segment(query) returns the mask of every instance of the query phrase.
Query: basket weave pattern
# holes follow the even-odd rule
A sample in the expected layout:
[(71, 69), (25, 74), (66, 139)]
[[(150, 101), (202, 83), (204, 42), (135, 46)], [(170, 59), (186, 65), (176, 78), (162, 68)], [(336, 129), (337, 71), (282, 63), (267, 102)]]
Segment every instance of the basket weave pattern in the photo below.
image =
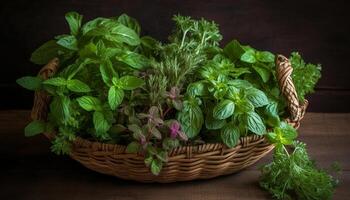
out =
[[(143, 155), (125, 153), (126, 146), (115, 144), (106, 144), (98, 142), (89, 141), (79, 137), (75, 141), (70, 156), (88, 168), (101, 173), (111, 175), (125, 179), (135, 180), (142, 182), (166, 182), (185, 181), (197, 179), (206, 179), (222, 175), (234, 173), (253, 164), (273, 149), (273, 145), (268, 142), (265, 137), (253, 135), (240, 138), (239, 144), (233, 148), (228, 148), (223, 144), (219, 143), (213, 144), (206, 144), (195, 146), (185, 146), (176, 148), (169, 152), (169, 159), (158, 176), (153, 175), (145, 165)], [(288, 59), (283, 56), (279, 55), (276, 58), (276, 69), (279, 86), (282, 93), (286, 98), (290, 113), (290, 117), (286, 121), (297, 129), (300, 125), (300, 121), (303, 117), (307, 106), (307, 101), (299, 103), (293, 82), (291, 77), (292, 69), (291, 65)], [(48, 106), (50, 102), (50, 98), (44, 91), (39, 91), (35, 93), (34, 105), (31, 114), (32, 119), (37, 120), (47, 120)], [(40, 70), (39, 74), (43, 79), (47, 79), (55, 74), (58, 69), (59, 61), (56, 57)], [(44, 133), (50, 139), (55, 137), (55, 133)]]

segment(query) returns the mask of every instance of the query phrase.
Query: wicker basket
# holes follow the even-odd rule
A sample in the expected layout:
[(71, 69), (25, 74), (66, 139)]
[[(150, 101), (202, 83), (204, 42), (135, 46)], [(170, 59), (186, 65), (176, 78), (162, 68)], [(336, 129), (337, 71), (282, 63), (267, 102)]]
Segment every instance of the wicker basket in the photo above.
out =
[[(233, 148), (228, 148), (224, 145), (220, 143), (212, 144), (206, 144), (195, 146), (185, 146), (174, 149), (169, 153), (169, 159), (158, 176), (152, 175), (144, 163), (144, 156), (136, 154), (130, 154), (125, 152), (126, 146), (115, 144), (106, 144), (98, 142), (94, 142), (78, 137), (75, 141), (70, 156), (74, 159), (90, 169), (105, 174), (107, 174), (126, 179), (134, 180), (142, 182), (164, 182), (187, 181), (197, 179), (206, 179), (222, 175), (234, 173), (251, 165), (256, 162), (274, 148), (264, 137), (255, 135), (241, 138), (239, 144)], [(287, 100), (290, 113), (290, 117), (286, 121), (297, 129), (304, 114), (307, 106), (307, 101), (299, 103), (295, 89), (291, 78), (292, 68), (288, 59), (280, 55), (276, 57), (276, 71), (280, 88)], [(35, 93), (34, 105), (31, 114), (32, 120), (46, 120), (50, 98), (44, 91), (39, 91)], [(59, 64), (58, 59), (54, 59), (41, 69), (39, 74), (44, 80), (54, 75), (58, 68)], [(54, 138), (54, 133), (44, 133), (50, 139)]]

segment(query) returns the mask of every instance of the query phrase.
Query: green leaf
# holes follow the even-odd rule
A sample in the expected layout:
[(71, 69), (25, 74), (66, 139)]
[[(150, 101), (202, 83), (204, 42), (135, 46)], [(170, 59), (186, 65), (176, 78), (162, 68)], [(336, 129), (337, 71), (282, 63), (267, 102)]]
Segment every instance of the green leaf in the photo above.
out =
[(89, 86), (81, 81), (76, 79), (72, 79), (67, 81), (67, 88), (72, 91), (75, 92), (90, 92), (91, 90)]
[(270, 78), (271, 74), (271, 72), (269, 70), (264, 67), (258, 65), (254, 65), (252, 66), (253, 68), (259, 75), (265, 84)]
[(187, 94), (188, 94), (194, 97), (198, 96), (202, 96), (206, 94), (208, 90), (206, 86), (205, 87), (205, 83), (201, 82), (197, 82), (193, 83), (190, 83), (187, 88)]
[(212, 109), (209, 109), (208, 113), (206, 114), (205, 125), (207, 129), (211, 130), (215, 130), (220, 129), (224, 126), (226, 125), (226, 120), (222, 120), (216, 119), (213, 117), (213, 113)]
[(34, 136), (41, 133), (45, 132), (46, 128), (46, 126), (45, 122), (36, 120), (28, 124), (25, 128), (25, 136), (28, 137)]
[(249, 130), (254, 133), (258, 135), (262, 135), (265, 134), (266, 130), (266, 128), (262, 120), (259, 115), (255, 112), (249, 112), (247, 116), (247, 126), (248, 130)]
[(238, 128), (234, 126), (236, 125), (232, 123), (228, 123), (228, 124), (224, 126), (221, 130), (221, 134), (220, 135), (223, 142), (226, 146), (230, 148), (234, 147), (238, 144), (240, 136), (240, 133)]
[(116, 40), (119, 41), (126, 43), (132, 46), (135, 46), (140, 44), (140, 39), (136, 32), (133, 30), (121, 24), (119, 24), (119, 25), (114, 28), (113, 27), (112, 33)]
[(64, 48), (57, 44), (55, 40), (50, 40), (42, 45), (32, 53), (30, 60), (32, 62), (39, 65), (43, 65), (48, 63), (49, 61), (58, 56), (58, 52), (64, 50)]
[(69, 12), (65, 14), (66, 21), (67, 21), (70, 28), (71, 34), (75, 36), (78, 35), (80, 29), (83, 16), (79, 14), (76, 12)]
[(55, 120), (59, 122), (66, 123), (71, 117), (70, 106), (71, 108), (71, 100), (66, 96), (55, 96), (52, 101), (50, 105), (50, 113), (51, 115), (54, 119)]
[(241, 58), (242, 54), (245, 52), (243, 48), (241, 46), (237, 40), (232, 40), (231, 42), (227, 44), (224, 48), (224, 52), (226, 56), (227, 56), (233, 61), (234, 61)]
[(270, 53), (272, 52), (264, 51), (260, 51), (262, 52), (257, 52), (256, 55), (257, 60), (261, 62), (267, 62), (269, 63), (274, 62), (275, 58), (274, 54)]
[(64, 37), (63, 37), (58, 40), (57, 43), (58, 44), (61, 46), (71, 50), (78, 50), (78, 43), (76, 38), (74, 37), (76, 36), (69, 35)]
[(170, 138), (164, 138), (162, 144), (163, 149), (168, 150), (170, 150), (179, 146), (180, 145), (179, 140), (175, 138), (176, 139)]
[(246, 91), (246, 97), (254, 106), (255, 107), (261, 107), (267, 105), (269, 102), (267, 97), (264, 92), (263, 92), (260, 90), (254, 88), (250, 88), (250, 89)]
[(216, 105), (213, 110), (213, 117), (217, 119), (226, 119), (231, 116), (234, 112), (235, 106), (234, 102), (230, 100), (223, 100)]
[(119, 61), (124, 63), (128, 65), (133, 68), (137, 69), (141, 69), (145, 67), (149, 66), (150, 62), (146, 57), (140, 54), (129, 51), (124, 51), (116, 57)]
[(119, 84), (118, 86), (125, 90), (133, 90), (144, 85), (145, 81), (137, 77), (133, 76), (127, 76), (129, 75), (125, 76), (124, 76), (119, 79)]
[(118, 22), (119, 22), (129, 28), (133, 30), (139, 35), (140, 35), (140, 33), (141, 29), (139, 24), (136, 19), (135, 19), (131, 17), (126, 14), (123, 14), (118, 17)]
[(79, 53), (80, 57), (85, 58), (95, 58), (97, 53), (97, 48), (95, 44), (91, 42), (87, 44), (84, 47), (79, 50)]
[(181, 110), (178, 114), (177, 118), (181, 125), (181, 127), (182, 131), (186, 134), (188, 138), (192, 138), (198, 135), (201, 129), (204, 122), (203, 115), (201, 108), (197, 105), (192, 105), (185, 101), (184, 105), (184, 109)]
[(118, 77), (118, 75), (113, 68), (111, 61), (109, 59), (100, 65), (100, 71), (102, 78), (104, 82), (105, 83), (109, 86), (111, 86), (112, 82), (112, 78), (114, 77)]
[(279, 126), (280, 120), (278, 113), (278, 110), (277, 103), (273, 102), (271, 103), (265, 107), (264, 112), (264, 113), (267, 117), (266, 123), (272, 127), (276, 127)]
[(256, 61), (255, 54), (254, 50), (251, 49), (245, 52), (245, 53), (241, 55), (240, 60), (248, 63), (255, 63)]
[(101, 104), (100, 100), (98, 98), (90, 96), (83, 96), (76, 99), (78, 103), (83, 109), (87, 111), (100, 110)]
[(124, 98), (124, 91), (114, 86), (111, 86), (108, 93), (108, 101), (111, 109), (114, 110), (121, 104)]
[(63, 78), (59, 77), (54, 77), (56, 78), (51, 78), (44, 81), (43, 83), (48, 85), (59, 86), (66, 86), (67, 84), (67, 80)]
[(160, 160), (156, 159), (153, 159), (153, 160), (150, 167), (151, 167), (151, 170), (152, 174), (157, 175), (155, 176), (159, 175), (160, 172), (162, 168), (163, 164)]
[(41, 89), (41, 87), (42, 79), (38, 77), (26, 76), (24, 77), (22, 77), (16, 80), (17, 84), (18, 84), (24, 88), (28, 89), (29, 90), (37, 90)]
[(110, 129), (111, 125), (105, 117), (103, 112), (99, 111), (95, 111), (93, 114), (93, 122), (96, 132), (100, 138), (106, 139), (107, 135), (107, 131)]
[(130, 143), (129, 143), (127, 147), (126, 148), (126, 153), (138, 153), (141, 147), (139, 143), (134, 141)]

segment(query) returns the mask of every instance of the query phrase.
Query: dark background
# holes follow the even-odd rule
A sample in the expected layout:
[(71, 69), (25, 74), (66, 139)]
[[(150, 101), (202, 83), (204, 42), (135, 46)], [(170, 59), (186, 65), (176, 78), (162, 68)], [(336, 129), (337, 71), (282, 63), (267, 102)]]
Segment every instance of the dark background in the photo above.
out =
[(234, 38), (245, 44), (249, 44), (256, 48), (283, 54), (288, 56), (291, 51), (299, 51), (307, 62), (321, 63), (323, 67), (323, 76), (317, 87), (315, 94), (309, 96), (310, 104), (309, 111), (324, 112), (350, 112), (350, 82), (349, 78), (350, 70), (349, 62), (350, 50), (350, 9), (345, 0), (322, 1), (312, 0), (282, 1), (262, 0), (212, 0), (208, 1), (198, 0), (172, 0), (162, 1), (130, 0), (124, 1), (110, 0), (100, 1), (86, 0), (82, 1), (68, 0), (51, 1), (47, 0), (28, 1), (22, 0), (2, 1), (0, 16), (1, 22), (0, 40), (1, 48), (0, 109), (29, 109), (32, 104), (32, 92), (22, 89), (15, 84), (15, 79), (25, 75), (34, 75), (41, 68), (29, 62), (30, 55), (36, 48), (56, 35), (69, 32), (63, 15), (69, 11), (76, 11), (84, 15), (84, 21), (100, 16), (108, 17), (120, 15), (124, 12), (137, 19), (140, 23), (144, 34), (148, 34), (158, 39), (165, 40), (173, 25), (171, 19), (172, 15), (177, 14), (187, 15), (215, 20), (220, 26), (221, 32), (224, 37), (222, 45)]

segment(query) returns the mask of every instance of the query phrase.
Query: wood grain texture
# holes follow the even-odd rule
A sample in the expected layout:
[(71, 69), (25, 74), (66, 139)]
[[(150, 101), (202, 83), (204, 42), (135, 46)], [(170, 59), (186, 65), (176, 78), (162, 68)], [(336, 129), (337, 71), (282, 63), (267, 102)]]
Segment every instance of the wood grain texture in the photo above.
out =
[[(1, 55), (2, 68), (0, 74), (7, 74), (0, 81), (0, 88), (3, 96), (0, 100), (0, 108), (4, 109), (15, 108), (30, 108), (31, 104), (32, 93), (20, 89), (15, 83), (15, 79), (24, 75), (37, 73), (40, 68), (28, 62), (31, 52), (41, 44), (59, 34), (68, 32), (68, 27), (64, 19), (64, 14), (69, 11), (75, 10), (83, 14), (86, 21), (99, 16), (115, 16), (125, 12), (139, 20), (144, 34), (149, 34), (164, 41), (170, 32), (173, 25), (170, 19), (173, 15), (178, 13), (195, 17), (204, 17), (215, 21), (220, 25), (220, 29), (224, 37), (223, 44), (234, 38), (238, 39), (244, 44), (249, 44), (257, 48), (287, 55), (294, 50), (298, 50), (308, 62), (323, 64), (323, 76), (318, 86), (316, 96), (312, 96), (310, 110), (322, 112), (350, 112), (350, 107), (346, 105), (350, 97), (350, 83), (348, 79), (350, 68), (347, 58), (350, 53), (350, 42), (349, 38), (350, 28), (348, 20), (350, 18), (349, 3), (344, 0), (310, 0), (278, 1), (268, 0), (264, 1), (256, 0), (222, 0), (218, 1), (210, 0), (169, 0), (165, 1), (157, 0), (152, 1), (140, 0), (129, 1), (125, 0), (114, 1), (110, 0), (101, 1), (87, 0), (82, 1), (70, 0), (51, 1), (45, 0), (28, 1), (24, 0), (3, 1), (0, 11), (0, 16), (2, 23), (2, 30), (0, 36), (2, 42)], [(335, 93), (332, 97), (329, 93)]]
[[(196, 200), (257, 199), (270, 199), (269, 195), (258, 187), (258, 180), (260, 173), (257, 169), (258, 166), (271, 160), (271, 155), (267, 156), (256, 165), (238, 173), (209, 180), (167, 184), (144, 184), (123, 180), (108, 176), (99, 174), (89, 170), (67, 157), (53, 155), (49, 150), (49, 142), (42, 136), (27, 138), (23, 137), (23, 128), (29, 119), (29, 111), (23, 110), (0, 111), (0, 155), (2, 159), (0, 182), (0, 199), (93, 199), (109, 199), (132, 200), (137, 199), (148, 200), (152, 199), (183, 200), (187, 199)], [(341, 184), (336, 190), (334, 200), (340, 200), (349, 199), (350, 193), (348, 189), (350, 185), (350, 147), (350, 114), (307, 113), (300, 128), (300, 139), (308, 144), (308, 148), (311, 155), (318, 162), (320, 167), (327, 167), (335, 161), (339, 161), (344, 171), (340, 178)]]

